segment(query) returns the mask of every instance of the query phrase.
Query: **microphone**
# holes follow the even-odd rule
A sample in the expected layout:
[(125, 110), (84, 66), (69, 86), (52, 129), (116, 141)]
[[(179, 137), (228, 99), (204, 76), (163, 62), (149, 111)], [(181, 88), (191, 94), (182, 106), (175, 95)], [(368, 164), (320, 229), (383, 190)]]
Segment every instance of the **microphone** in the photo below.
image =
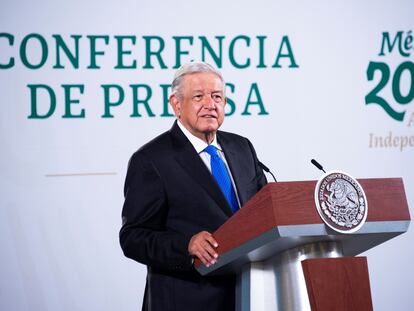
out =
[(322, 165), (319, 164), (315, 159), (311, 159), (311, 163), (315, 166), (320, 170), (324, 172), (325, 173), (327, 172), (323, 169)]
[(271, 174), (271, 175), (276, 183), (277, 181), (274, 175), (267, 166), (262, 163), (262, 162), (258, 160), (258, 163), (261, 168), (266, 172), (270, 174)]

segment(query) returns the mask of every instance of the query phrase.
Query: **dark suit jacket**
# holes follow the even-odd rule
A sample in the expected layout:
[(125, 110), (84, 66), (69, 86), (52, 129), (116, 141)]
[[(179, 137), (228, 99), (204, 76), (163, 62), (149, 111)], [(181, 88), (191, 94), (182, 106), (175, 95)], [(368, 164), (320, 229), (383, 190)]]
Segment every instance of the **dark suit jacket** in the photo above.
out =
[[(148, 272), (143, 309), (152, 311), (185, 310), (193, 311), (234, 310), (235, 298), (235, 276), (201, 277), (192, 266), (192, 259), (188, 253), (188, 244), (193, 235), (204, 230), (213, 232), (233, 214), (218, 185), (194, 148), (175, 122), (171, 130), (164, 133), (142, 147), (133, 155), (129, 163), (124, 192), (125, 198), (122, 215), (123, 224), (120, 233), (120, 244), (126, 256), (148, 266)], [(264, 186), (266, 179), (260, 167), (253, 147), (247, 139), (238, 135), (219, 131), (216, 136), (223, 150), (236, 185), (238, 195), (242, 205)]]

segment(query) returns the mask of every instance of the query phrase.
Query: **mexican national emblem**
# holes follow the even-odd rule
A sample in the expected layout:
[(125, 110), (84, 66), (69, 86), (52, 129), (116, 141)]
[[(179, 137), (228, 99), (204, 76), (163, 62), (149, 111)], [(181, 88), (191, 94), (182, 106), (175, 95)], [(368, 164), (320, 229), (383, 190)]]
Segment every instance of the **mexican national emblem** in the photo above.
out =
[(368, 207), (366, 196), (361, 186), (356, 179), (343, 172), (335, 171), (337, 172), (329, 172), (323, 175), (318, 182), (315, 189), (315, 201), (318, 212), (323, 221), (330, 227), (336, 231), (343, 233), (351, 233), (360, 229), (363, 225), (367, 217)]

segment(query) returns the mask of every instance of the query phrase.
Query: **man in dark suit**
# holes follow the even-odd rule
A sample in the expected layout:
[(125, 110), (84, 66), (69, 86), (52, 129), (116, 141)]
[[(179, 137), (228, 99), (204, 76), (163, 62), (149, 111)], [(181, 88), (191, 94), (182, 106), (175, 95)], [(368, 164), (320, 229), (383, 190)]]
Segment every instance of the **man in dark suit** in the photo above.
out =
[(220, 73), (210, 65), (200, 62), (184, 64), (177, 72), (174, 78), (170, 103), (177, 117), (171, 129), (157, 137), (139, 149), (130, 160), (124, 189), (125, 199), (122, 215), (123, 224), (120, 233), (120, 244), (126, 256), (148, 266), (148, 271), (143, 309), (153, 311), (183, 310), (194, 311), (235, 310), (235, 275), (215, 277), (201, 277), (193, 267), (194, 257), (198, 258), (207, 266), (214, 264), (219, 258), (215, 250), (218, 246), (217, 242), (211, 234), (247, 201), (266, 184), (266, 180), (251, 143), (245, 138), (235, 134), (218, 131), (224, 119), (225, 95), (225, 83)]

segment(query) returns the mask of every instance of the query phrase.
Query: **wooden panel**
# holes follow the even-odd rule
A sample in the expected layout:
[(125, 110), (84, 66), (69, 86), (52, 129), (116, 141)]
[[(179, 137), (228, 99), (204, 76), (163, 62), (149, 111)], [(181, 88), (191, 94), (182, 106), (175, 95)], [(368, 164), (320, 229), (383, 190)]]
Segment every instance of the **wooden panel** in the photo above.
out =
[(281, 182), (277, 184), (277, 186), (271, 188), (273, 206), (275, 217), (275, 225), (306, 224), (314, 224), (323, 223), (316, 209), (314, 201), (314, 190), (316, 185), (316, 181), (300, 181), (298, 182)]
[(403, 182), (402, 178), (388, 178), (386, 179), (362, 179), (358, 180), (366, 194), (368, 202), (368, 214), (367, 221), (387, 221), (406, 220), (410, 220), (409, 210)]
[(312, 311), (350, 311), (354, 310), (363, 311), (369, 311), (373, 310), (366, 257), (344, 257), (340, 258), (309, 259), (302, 261), (302, 265)]
[(258, 193), (243, 207), (215, 232), (213, 235), (219, 243), (219, 246), (216, 251), (221, 254), (245, 242), (250, 240), (275, 227), (276, 223), (274, 212), (272, 208), (271, 193), (272, 189), (272, 185), (267, 185)]
[[(299, 182), (282, 182), (277, 184), (277, 187), (272, 187), (271, 192), (276, 225), (303, 224), (323, 223), (317, 212), (314, 201), (314, 189), (316, 185), (316, 181), (301, 181)], [(358, 179), (366, 194), (368, 202), (368, 214), (367, 221), (383, 221), (410, 220), (409, 210), (404, 188), (403, 182), (401, 178), (389, 178), (385, 179)]]

